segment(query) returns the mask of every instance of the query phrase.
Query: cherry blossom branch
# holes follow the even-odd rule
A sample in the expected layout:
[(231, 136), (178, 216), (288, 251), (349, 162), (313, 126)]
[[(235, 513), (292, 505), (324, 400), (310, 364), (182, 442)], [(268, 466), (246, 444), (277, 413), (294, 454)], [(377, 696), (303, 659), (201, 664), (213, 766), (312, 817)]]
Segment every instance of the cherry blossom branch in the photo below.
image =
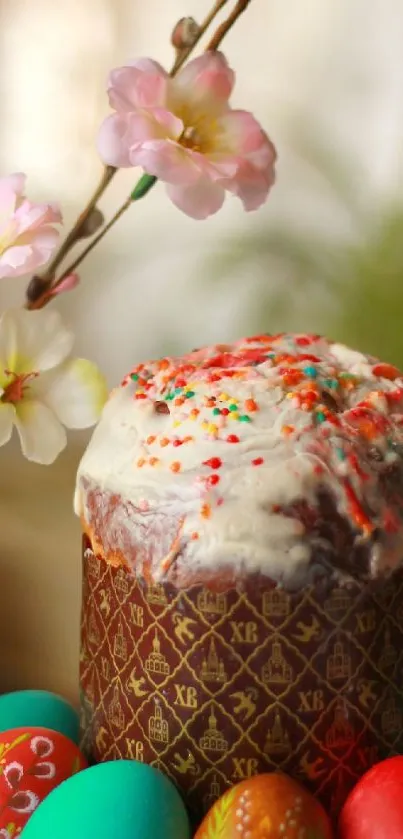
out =
[[(97, 204), (116, 173), (117, 169), (111, 166), (105, 166), (99, 183), (88, 203), (80, 215), (43, 275), (33, 277), (28, 287), (26, 308), (31, 309), (41, 308), (54, 296), (48, 293), (57, 286), (68, 274), (64, 271), (62, 276), (55, 284), (54, 280), (57, 269), (69, 252), (81, 238), (87, 222), (96, 208)], [(195, 28), (192, 40), (186, 47), (177, 50), (177, 54), (170, 72), (171, 77), (175, 76), (193, 51), (217, 15), (229, 0), (215, 0), (213, 7), (200, 26)], [(114, 218), (113, 223), (125, 211), (121, 208)], [(87, 247), (83, 253), (83, 259), (93, 248)], [(93, 242), (94, 247), (103, 237), (99, 235)], [(109, 231), (111, 225), (104, 227), (104, 234)]]
[[(97, 209), (97, 203), (117, 171), (114, 167), (106, 166), (101, 181), (83, 212), (79, 217), (66, 239), (43, 275), (33, 277), (28, 287), (26, 309), (33, 310), (43, 308), (54, 296), (57, 289), (76, 269), (129, 208), (131, 204), (147, 194), (156, 183), (157, 178), (145, 174), (140, 178), (131, 194), (90, 243), (64, 271), (56, 281), (55, 272), (65, 257), (76, 243), (83, 237), (83, 232), (92, 215)], [(216, 0), (211, 10), (200, 26), (194, 25), (189, 42), (178, 48), (175, 60), (170, 72), (171, 78), (176, 75), (193, 51), (216, 17), (230, 0)], [(223, 39), (252, 0), (238, 0), (232, 12), (217, 29), (204, 51), (216, 51)]]
[(217, 29), (207, 46), (205, 49), (213, 51), (218, 49), (222, 41), (228, 32), (233, 26), (242, 13), (246, 10), (251, 1), (252, 0), (238, 0), (234, 9)]
[(110, 183), (117, 170), (111, 166), (104, 166), (101, 178), (88, 203), (76, 221), (62, 244), (51, 261), (43, 274), (34, 276), (29, 283), (26, 294), (27, 300), (26, 309), (37, 308), (33, 304), (41, 295), (45, 295), (52, 286), (55, 274), (57, 269), (74, 245), (82, 238), (82, 234), (91, 216), (96, 209), (96, 205)]
[[(211, 10), (195, 33), (194, 39), (189, 45), (178, 51), (178, 53), (171, 71), (170, 74), (173, 78), (185, 62), (208, 29), (220, 11), (228, 2), (228, 0), (216, 0)], [(211, 47), (206, 48), (211, 50)]]
[(144, 174), (139, 180), (132, 193), (115, 213), (110, 220), (102, 229), (98, 234), (66, 269), (54, 284), (43, 292), (36, 300), (29, 303), (27, 307), (31, 310), (36, 310), (44, 307), (53, 297), (58, 287), (65, 281), (66, 277), (74, 273), (79, 265), (104, 237), (132, 204), (146, 195), (154, 185), (157, 180), (154, 176)]

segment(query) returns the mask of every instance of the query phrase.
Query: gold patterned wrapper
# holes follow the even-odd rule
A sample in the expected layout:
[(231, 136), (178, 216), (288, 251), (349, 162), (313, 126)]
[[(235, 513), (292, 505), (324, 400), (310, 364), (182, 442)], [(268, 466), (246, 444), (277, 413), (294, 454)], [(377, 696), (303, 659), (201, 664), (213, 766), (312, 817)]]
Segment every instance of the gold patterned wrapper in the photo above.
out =
[(403, 625), (403, 575), (400, 571), (386, 582), (317, 585), (292, 594), (273, 586), (264, 576), (253, 576), (222, 592), (198, 585), (181, 591), (170, 585), (147, 585), (122, 567), (114, 568), (93, 552), (88, 536), (84, 536), (84, 584), (82, 618), (81, 677), (83, 746), (92, 761), (126, 758), (141, 760), (160, 769), (177, 784), (196, 822), (228, 787), (254, 774), (279, 768), (299, 780), (315, 793), (334, 818), (357, 779), (377, 760), (403, 751), (402, 711)]

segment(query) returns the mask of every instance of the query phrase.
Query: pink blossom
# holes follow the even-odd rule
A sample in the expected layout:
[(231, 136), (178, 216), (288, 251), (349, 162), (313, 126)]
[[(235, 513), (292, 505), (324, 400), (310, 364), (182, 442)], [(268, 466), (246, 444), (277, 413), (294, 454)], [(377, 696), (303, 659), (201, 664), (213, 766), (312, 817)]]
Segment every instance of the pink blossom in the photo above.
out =
[(255, 210), (264, 203), (274, 180), (275, 148), (251, 113), (232, 109), (229, 104), (235, 77), (222, 53), (207, 52), (187, 64), (173, 80), (160, 65), (148, 59), (111, 71), (108, 88), (110, 105), (116, 111), (103, 122), (98, 139), (99, 152), (106, 163), (119, 167), (140, 166), (148, 173), (167, 183), (167, 192), (174, 204), (193, 218), (202, 219), (218, 211), (223, 204), (226, 190), (238, 196), (247, 210)]
[(77, 287), (80, 281), (80, 276), (75, 272), (68, 275), (52, 289), (50, 290), (49, 295), (51, 297), (73, 290)]
[(56, 206), (51, 204), (33, 204), (24, 195), (26, 175), (18, 173), (0, 179), (0, 279), (6, 277), (17, 277), (34, 271), (47, 262), (58, 241), (59, 233), (52, 225), (62, 221), (60, 212)]

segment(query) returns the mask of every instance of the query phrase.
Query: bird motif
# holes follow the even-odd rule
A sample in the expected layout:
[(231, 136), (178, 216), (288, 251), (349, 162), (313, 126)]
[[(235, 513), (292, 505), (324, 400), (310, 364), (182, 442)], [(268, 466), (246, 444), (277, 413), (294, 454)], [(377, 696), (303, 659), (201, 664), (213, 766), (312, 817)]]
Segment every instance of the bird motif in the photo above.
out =
[(186, 640), (193, 641), (195, 637), (194, 633), (190, 628), (192, 624), (195, 625), (196, 621), (192, 619), (182, 615), (178, 612), (175, 612), (172, 619), (175, 626), (174, 632), (176, 636), (180, 643), (186, 644)]
[(306, 644), (310, 643), (311, 640), (317, 637), (320, 633), (320, 624), (316, 617), (312, 616), (311, 625), (306, 624), (300, 621), (296, 624), (297, 629), (299, 630), (299, 634), (293, 634), (293, 638), (301, 643)]
[(143, 677), (138, 678), (140, 679), (135, 678), (136, 668), (134, 668), (127, 682), (127, 690), (134, 693), (135, 697), (140, 698), (147, 695), (148, 691), (147, 690), (143, 690), (142, 686), (146, 684), (146, 679)]
[(190, 751), (188, 754), (188, 758), (183, 758), (177, 751), (174, 756), (175, 763), (171, 764), (173, 769), (180, 774), (184, 775), (189, 774), (195, 776), (200, 773), (200, 766), (196, 762), (194, 755)]
[(238, 704), (233, 709), (236, 715), (244, 714), (244, 721), (249, 720), (253, 715), (256, 709), (256, 702), (258, 694), (256, 688), (248, 688), (243, 691), (239, 691), (231, 694), (231, 698), (237, 701)]

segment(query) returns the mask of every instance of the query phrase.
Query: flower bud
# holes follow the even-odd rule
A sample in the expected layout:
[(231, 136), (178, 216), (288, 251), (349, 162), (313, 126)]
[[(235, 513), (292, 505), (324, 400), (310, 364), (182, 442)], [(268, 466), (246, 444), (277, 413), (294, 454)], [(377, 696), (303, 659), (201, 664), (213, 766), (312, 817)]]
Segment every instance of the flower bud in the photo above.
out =
[(89, 237), (95, 234), (100, 228), (104, 222), (104, 217), (101, 211), (96, 207), (90, 212), (90, 213), (81, 226), (80, 225), (79, 235), (81, 239)]
[(26, 299), (28, 304), (35, 303), (41, 296), (48, 286), (49, 282), (47, 279), (43, 278), (38, 275), (34, 275), (31, 279), (27, 288), (26, 293)]
[(190, 47), (193, 45), (200, 32), (200, 28), (196, 21), (191, 17), (184, 17), (179, 20), (174, 29), (171, 36), (171, 42), (176, 50), (181, 51)]
[(52, 289), (51, 289), (48, 296), (55, 296), (65, 292), (70, 291), (76, 288), (80, 281), (79, 275), (75, 272), (68, 275)]

